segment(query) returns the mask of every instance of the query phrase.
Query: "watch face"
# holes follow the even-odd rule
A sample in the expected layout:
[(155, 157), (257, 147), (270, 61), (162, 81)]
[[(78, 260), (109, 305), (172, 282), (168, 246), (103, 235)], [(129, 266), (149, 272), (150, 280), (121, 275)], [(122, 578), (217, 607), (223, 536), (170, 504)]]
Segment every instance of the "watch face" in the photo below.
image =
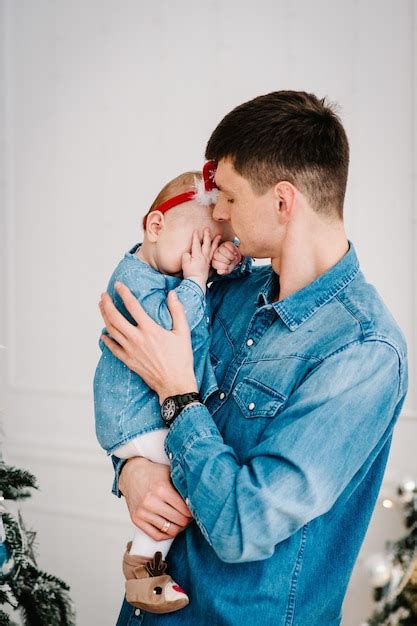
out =
[(169, 421), (173, 417), (175, 413), (176, 407), (175, 400), (174, 402), (173, 398), (169, 398), (164, 401), (164, 402), (162, 406), (162, 416), (165, 421)]

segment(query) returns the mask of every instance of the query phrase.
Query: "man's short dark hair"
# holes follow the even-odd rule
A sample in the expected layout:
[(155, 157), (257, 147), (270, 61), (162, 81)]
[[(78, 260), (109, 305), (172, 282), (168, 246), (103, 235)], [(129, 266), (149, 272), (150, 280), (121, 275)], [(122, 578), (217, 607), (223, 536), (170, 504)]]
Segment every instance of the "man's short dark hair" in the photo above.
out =
[(206, 158), (218, 161), (223, 158), (231, 158), (236, 171), (250, 182), (255, 193), (262, 194), (279, 181), (288, 181), (298, 188), (308, 199), (313, 209), (322, 214), (343, 216), (343, 205), (347, 181), (349, 158), (349, 144), (344, 128), (332, 105), (326, 101), (306, 92), (288, 91), (279, 91), (258, 97), (237, 107), (224, 117), (212, 134), (206, 147)]

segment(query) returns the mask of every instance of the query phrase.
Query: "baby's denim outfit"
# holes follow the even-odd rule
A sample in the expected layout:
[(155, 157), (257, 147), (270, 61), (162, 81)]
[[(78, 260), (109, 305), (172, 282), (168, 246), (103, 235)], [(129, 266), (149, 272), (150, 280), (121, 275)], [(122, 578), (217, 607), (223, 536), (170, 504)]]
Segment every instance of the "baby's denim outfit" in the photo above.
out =
[[(172, 329), (172, 320), (167, 304), (167, 295), (170, 290), (174, 290), (184, 307), (191, 333), (195, 373), (199, 390), (204, 402), (218, 387), (209, 352), (211, 337), (209, 292), (205, 295), (198, 284), (190, 279), (182, 279), (160, 273), (135, 255), (141, 244), (136, 244), (122, 259), (111, 276), (107, 290), (116, 307), (130, 322), (135, 323), (114, 288), (117, 281), (124, 283), (131, 291), (151, 318), (166, 329)], [(110, 352), (100, 339), (102, 354), (95, 373), (94, 382), (94, 399), (97, 437), (102, 447), (110, 454), (123, 444), (144, 433), (160, 429), (164, 427), (160, 414), (160, 406), (158, 397), (137, 374), (133, 372)], [(229, 277), (241, 276), (250, 271), (251, 258), (244, 260)]]

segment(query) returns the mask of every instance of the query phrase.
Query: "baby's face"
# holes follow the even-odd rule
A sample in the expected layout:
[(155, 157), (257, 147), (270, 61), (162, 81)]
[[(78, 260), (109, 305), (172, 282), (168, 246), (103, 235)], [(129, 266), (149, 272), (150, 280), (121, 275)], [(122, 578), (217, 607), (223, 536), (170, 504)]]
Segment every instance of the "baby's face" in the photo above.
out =
[(193, 231), (197, 230), (201, 241), (203, 237), (204, 229), (208, 227), (211, 233), (212, 239), (217, 235), (221, 235), (221, 242), (233, 239), (234, 235), (229, 223), (215, 221), (212, 216), (213, 208), (200, 205), (193, 200), (171, 209), (164, 215), (164, 227), (158, 238), (156, 245), (156, 258), (159, 271), (166, 274), (181, 276), (182, 272), (181, 259), (184, 252), (190, 252), (192, 240)]

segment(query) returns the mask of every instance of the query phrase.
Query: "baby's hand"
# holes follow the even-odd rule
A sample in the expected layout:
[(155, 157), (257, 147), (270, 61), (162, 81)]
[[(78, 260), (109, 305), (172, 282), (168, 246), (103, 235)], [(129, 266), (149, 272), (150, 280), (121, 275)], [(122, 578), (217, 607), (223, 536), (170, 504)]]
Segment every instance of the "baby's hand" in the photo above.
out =
[(227, 241), (218, 246), (213, 255), (212, 265), (217, 271), (218, 275), (226, 275), (232, 272), (236, 266), (240, 263), (242, 256), (238, 249), (231, 241)]
[(210, 229), (206, 228), (203, 235), (203, 240), (201, 243), (197, 229), (193, 233), (193, 237), (192, 242), (191, 253), (185, 252), (182, 256), (182, 269), (184, 278), (191, 278), (200, 285), (205, 294), (208, 276), (213, 255), (219, 243), (221, 236), (217, 234), (212, 240)]

